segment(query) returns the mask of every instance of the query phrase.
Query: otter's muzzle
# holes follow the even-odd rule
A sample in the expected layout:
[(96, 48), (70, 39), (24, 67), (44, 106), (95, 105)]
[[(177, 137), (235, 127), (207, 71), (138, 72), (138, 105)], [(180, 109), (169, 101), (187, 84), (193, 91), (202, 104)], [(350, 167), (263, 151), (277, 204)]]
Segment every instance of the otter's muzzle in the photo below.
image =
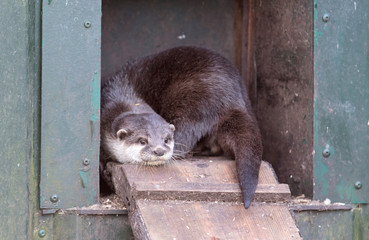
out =
[(153, 152), (155, 155), (159, 157), (163, 156), (166, 152), (166, 150), (160, 147), (157, 147), (157, 148), (153, 150)]

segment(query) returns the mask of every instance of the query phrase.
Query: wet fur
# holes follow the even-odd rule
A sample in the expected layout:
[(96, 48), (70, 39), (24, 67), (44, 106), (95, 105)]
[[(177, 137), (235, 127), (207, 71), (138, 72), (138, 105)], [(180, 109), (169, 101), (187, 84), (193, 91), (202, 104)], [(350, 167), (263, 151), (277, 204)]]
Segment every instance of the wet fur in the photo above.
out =
[[(148, 107), (168, 122), (175, 125), (174, 139), (175, 143), (175, 152), (184, 154), (190, 152), (201, 139), (200, 149), (208, 148), (210, 153), (219, 153), (219, 146), (227, 155), (235, 157), (240, 184), (243, 192), (245, 209), (250, 206), (257, 185), (262, 151), (262, 147), (260, 133), (247, 96), (245, 85), (236, 69), (230, 62), (220, 55), (206, 49), (194, 47), (178, 47), (150, 56), (129, 64), (107, 82), (107, 86), (118, 83), (112, 79), (125, 81), (126, 90), (118, 89), (108, 94), (102, 94), (102, 128), (104, 128), (104, 116), (111, 114), (106, 107), (112, 99), (119, 99), (123, 102), (128, 101), (146, 103), (140, 111), (147, 111)], [(123, 107), (116, 111), (127, 111)]]

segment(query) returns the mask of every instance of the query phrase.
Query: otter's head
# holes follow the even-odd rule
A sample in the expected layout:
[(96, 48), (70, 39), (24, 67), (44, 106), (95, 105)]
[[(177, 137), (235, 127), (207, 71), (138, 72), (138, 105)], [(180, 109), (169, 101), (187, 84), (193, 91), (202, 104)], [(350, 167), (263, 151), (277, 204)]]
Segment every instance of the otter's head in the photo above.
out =
[(155, 113), (124, 113), (115, 119), (112, 125), (111, 134), (106, 135), (105, 143), (108, 150), (114, 159), (115, 160), (122, 163), (132, 163), (148, 165), (161, 165), (167, 163), (171, 158), (173, 153), (174, 143), (173, 137), (175, 128), (174, 125), (167, 123), (162, 117)]

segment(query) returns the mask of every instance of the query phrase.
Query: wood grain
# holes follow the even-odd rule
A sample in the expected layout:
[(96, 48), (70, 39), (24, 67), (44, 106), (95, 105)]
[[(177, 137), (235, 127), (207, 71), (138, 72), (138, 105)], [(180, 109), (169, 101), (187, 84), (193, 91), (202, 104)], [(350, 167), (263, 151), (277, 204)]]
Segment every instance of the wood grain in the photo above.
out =
[[(301, 239), (287, 205), (282, 203), (290, 199), (290, 191), (288, 185), (278, 183), (273, 170), (269, 164), (263, 162), (260, 169), (258, 185), (255, 194), (254, 200), (250, 208), (246, 210), (242, 203), (242, 197), (234, 161), (220, 157), (212, 157), (208, 158), (200, 158), (178, 161), (172, 164), (160, 167), (145, 167), (136, 165), (109, 163), (108, 168), (112, 173), (114, 186), (118, 195), (123, 198), (129, 211), (129, 216), (133, 232), (137, 239), (265, 239)], [(279, 202), (278, 204), (269, 202)]]
[[(136, 165), (109, 163), (108, 167), (112, 173), (117, 194), (129, 199), (133, 196), (137, 199), (168, 200), (214, 201), (227, 201), (242, 202), (242, 196), (236, 173), (235, 162), (222, 158), (213, 158), (201, 158), (179, 161), (174, 164), (161, 167), (144, 167)], [(254, 201), (267, 202), (284, 201), (290, 199), (290, 194), (289, 187), (285, 184), (279, 184), (276, 178), (273, 170), (269, 164), (263, 162), (261, 166), (259, 177), (259, 182), (255, 194)]]
[(261, 204), (252, 204), (248, 210), (244, 209), (242, 204), (228, 203), (196, 202), (165, 201), (152, 201), (138, 200), (137, 204), (148, 234), (148, 239), (168, 239), (172, 240), (189, 239), (243, 239), (247, 240), (254, 239), (267, 240), (277, 239), (281, 240), (294, 239), (301, 239), (299, 233), (291, 216), (287, 206), (283, 205)]

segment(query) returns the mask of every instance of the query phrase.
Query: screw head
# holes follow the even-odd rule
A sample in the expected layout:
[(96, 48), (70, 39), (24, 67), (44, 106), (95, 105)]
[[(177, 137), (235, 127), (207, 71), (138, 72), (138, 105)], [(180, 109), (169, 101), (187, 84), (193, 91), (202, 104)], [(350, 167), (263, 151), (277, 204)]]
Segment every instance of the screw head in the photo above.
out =
[(50, 199), (51, 202), (56, 203), (58, 200), (58, 195), (55, 194), (51, 196)]
[(38, 236), (42, 238), (46, 236), (46, 231), (42, 229), (41, 228), (38, 232)]
[(330, 156), (330, 152), (329, 148), (325, 148), (327, 149), (324, 149), (322, 153), (323, 157), (328, 158)]
[(90, 21), (85, 21), (84, 24), (85, 28), (90, 28), (92, 24)]
[(322, 18), (323, 22), (328, 22), (330, 17), (328, 13), (325, 13)]
[(362, 187), (362, 183), (359, 181), (357, 181), (357, 183), (356, 181), (354, 185), (356, 189), (361, 189)]
[(83, 160), (83, 164), (86, 166), (90, 164), (90, 160), (86, 158)]

